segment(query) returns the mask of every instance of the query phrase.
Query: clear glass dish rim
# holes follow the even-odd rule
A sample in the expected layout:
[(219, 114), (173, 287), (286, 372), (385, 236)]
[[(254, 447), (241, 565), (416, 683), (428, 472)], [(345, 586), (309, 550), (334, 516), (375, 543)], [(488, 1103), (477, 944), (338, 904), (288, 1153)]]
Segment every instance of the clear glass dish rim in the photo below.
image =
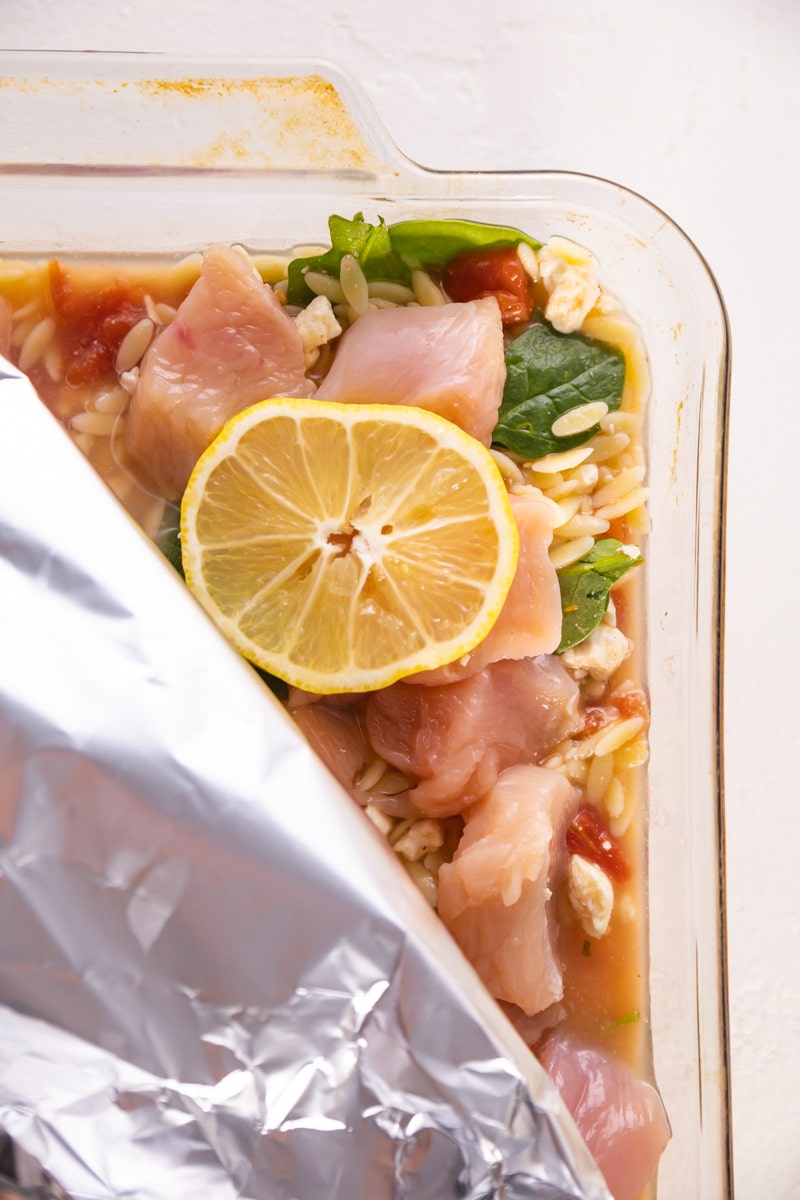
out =
[[(556, 168), (501, 170), (441, 170), (415, 162), (398, 149), (380, 121), (369, 98), (358, 83), (335, 63), (321, 59), (293, 59), (232, 56), (177, 56), (160, 53), (1, 50), (0, 73), (3, 68), (40, 67), (54, 63), (82, 68), (108, 66), (218, 68), (231, 78), (247, 66), (257, 64), (264, 75), (319, 75), (333, 84), (365, 134), (369, 145), (383, 155), (382, 171), (362, 173), (373, 184), (390, 182), (394, 193), (412, 202), (422, 197), (433, 200), (441, 196), (441, 185), (453, 180), (459, 180), (458, 199), (493, 199), (482, 191), (488, 184), (505, 185), (513, 191), (502, 195), (525, 195), (534, 184), (579, 182), (629, 198), (661, 216), (692, 251), (716, 298), (723, 327), (724, 352), (720, 364), (715, 428), (717, 440), (717, 488), (710, 502), (716, 516), (712, 605), (717, 635), (712, 651), (714, 691), (711, 702), (715, 715), (715, 820), (718, 839), (717, 852), (720, 874), (719, 947), (720, 1051), (724, 1073), (725, 1145), (729, 1197), (733, 1195), (733, 1172), (730, 1081), (730, 1053), (725, 890), (724, 733), (724, 687), (725, 557), (728, 417), (731, 362), (730, 326), (724, 300), (710, 265), (692, 239), (667, 213), (647, 197), (614, 181), (586, 173)], [(257, 167), (106, 164), (101, 166), (41, 162), (32, 165), (5, 160), (0, 165), (0, 191), (3, 176), (114, 176), (247, 178), (285, 173)], [(475, 194), (464, 190), (471, 180), (475, 183)], [(310, 171), (308, 175), (324, 177), (325, 172)], [(334, 167), (331, 174), (340, 174), (341, 168)]]

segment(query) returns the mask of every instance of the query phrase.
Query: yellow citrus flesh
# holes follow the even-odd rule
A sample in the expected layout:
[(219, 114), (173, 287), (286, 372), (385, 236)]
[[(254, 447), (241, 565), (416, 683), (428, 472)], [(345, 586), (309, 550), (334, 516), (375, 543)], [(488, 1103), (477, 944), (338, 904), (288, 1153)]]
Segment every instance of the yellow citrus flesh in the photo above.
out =
[(262, 668), (296, 686), (321, 694), (374, 690), (417, 671), (439, 666), (465, 655), (487, 635), (498, 616), (515, 573), (519, 538), (503, 480), (485, 447), (445, 419), (417, 408), (276, 398), (261, 402), (232, 419), (196, 464), (182, 501), (181, 534), (184, 573), (189, 588), (241, 653)]

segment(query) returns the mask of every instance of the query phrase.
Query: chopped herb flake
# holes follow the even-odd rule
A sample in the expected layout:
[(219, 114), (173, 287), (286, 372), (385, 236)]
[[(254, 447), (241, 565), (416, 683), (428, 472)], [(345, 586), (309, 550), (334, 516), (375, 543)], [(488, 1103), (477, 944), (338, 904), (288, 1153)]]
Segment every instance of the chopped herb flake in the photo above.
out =
[(611, 1029), (618, 1029), (630, 1024), (634, 1023), (640, 1020), (640, 1013), (637, 1009), (620, 1018), (611, 1025)]

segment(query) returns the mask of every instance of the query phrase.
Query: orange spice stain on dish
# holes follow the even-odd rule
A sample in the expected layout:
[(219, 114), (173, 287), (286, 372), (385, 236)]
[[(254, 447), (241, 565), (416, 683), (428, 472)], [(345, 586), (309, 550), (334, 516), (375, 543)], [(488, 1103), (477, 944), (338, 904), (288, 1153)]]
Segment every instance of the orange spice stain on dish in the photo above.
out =
[[(673, 483), (677, 483), (678, 473), (677, 466), (679, 442), (680, 442), (682, 420), (683, 414), (687, 400), (687, 396), (678, 402), (676, 410), (675, 441), (672, 452), (672, 461), (670, 475)], [(676, 494), (676, 504), (679, 498)]]
[[(256, 126), (250, 113), (241, 129), (220, 133), (208, 145), (190, 155), (190, 165), (201, 167), (242, 166), (277, 167), (287, 169), (307, 169), (313, 167), (364, 169), (372, 166), (372, 157), (335, 87), (320, 76), (299, 77), (263, 77), (230, 79), (210, 77), (134, 81), (136, 88), (143, 93), (171, 104), (183, 97), (192, 101), (254, 99), (259, 106)], [(259, 146), (270, 146), (273, 153), (268, 153)]]
[(198, 154), (191, 157), (193, 165), (201, 166), (224, 165), (237, 165), (245, 166), (252, 165), (258, 158), (267, 159), (266, 155), (259, 156), (252, 146), (252, 134), (243, 132), (236, 136), (224, 132), (211, 142), (207, 148)]
[(48, 78), (38, 79), (31, 79), (26, 77), (0, 76), (0, 89), (4, 89), (13, 90), (22, 93), (36, 92), (43, 87), (52, 86), (51, 82)]
[[(25, 93), (60, 92), (90, 98), (100, 92), (113, 96), (134, 89), (146, 98), (159, 101), (173, 110), (183, 105), (211, 102), (209, 107), (224, 105), (224, 111), (217, 110), (209, 132), (213, 135), (209, 142), (169, 157), (169, 166), (278, 169), (373, 170), (377, 163), (334, 85), (319, 75), (239, 78), (199, 77), (128, 80), (63, 80), (47, 78), (0, 76), (0, 88)], [(152, 165), (167, 165), (155, 158)]]
[[(678, 402), (676, 410), (675, 440), (672, 453), (670, 476), (673, 483), (677, 483), (678, 472), (677, 465), (683, 412), (687, 397)], [(682, 323), (678, 322), (669, 328), (676, 345), (682, 333)], [(676, 351), (675, 360), (679, 363), (679, 356)], [(676, 504), (678, 499), (676, 494)]]

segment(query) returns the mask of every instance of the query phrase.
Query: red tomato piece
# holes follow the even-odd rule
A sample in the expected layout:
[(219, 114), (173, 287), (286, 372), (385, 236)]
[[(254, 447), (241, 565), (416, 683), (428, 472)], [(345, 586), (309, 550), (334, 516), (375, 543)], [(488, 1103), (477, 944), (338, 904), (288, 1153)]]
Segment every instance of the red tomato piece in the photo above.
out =
[(613, 696), (611, 701), (624, 718), (641, 717), (647, 720), (649, 716), (646, 698), (641, 690), (631, 689), (623, 693)]
[(53, 310), (60, 336), (67, 351), (65, 365), (65, 380), (69, 387), (98, 382), (105, 377), (112, 379), (116, 353), (125, 335), (146, 313), (142, 300), (142, 291), (140, 287), (121, 279), (96, 291), (79, 289), (74, 279), (61, 264), (54, 260), (49, 264), (49, 284)]
[(630, 868), (623, 850), (614, 839), (596, 812), (588, 807), (580, 811), (569, 826), (566, 835), (566, 844), (570, 853), (577, 854), (599, 866), (611, 879), (622, 880), (630, 877)]
[(462, 302), (493, 296), (498, 300), (504, 325), (516, 324), (530, 320), (534, 305), (532, 281), (524, 268), (514, 247), (498, 247), (460, 252), (448, 263), (443, 272), (442, 283), (447, 294), (453, 301)]
[(607, 724), (612, 718), (613, 714), (607, 709), (603, 707), (588, 707), (585, 712), (583, 727), (574, 736), (579, 740), (587, 737), (597, 732)]
[(69, 356), (65, 373), (65, 381), (71, 386), (94, 382), (112, 374), (116, 353), (125, 335), (146, 313), (143, 307), (129, 303), (121, 293), (102, 295), (95, 310), (82, 313), (79, 320), (71, 322), (76, 343)]
[(67, 317), (71, 314), (73, 307), (73, 290), (68, 276), (57, 260), (51, 260), (48, 265), (48, 280), (54, 313), (58, 317)]

